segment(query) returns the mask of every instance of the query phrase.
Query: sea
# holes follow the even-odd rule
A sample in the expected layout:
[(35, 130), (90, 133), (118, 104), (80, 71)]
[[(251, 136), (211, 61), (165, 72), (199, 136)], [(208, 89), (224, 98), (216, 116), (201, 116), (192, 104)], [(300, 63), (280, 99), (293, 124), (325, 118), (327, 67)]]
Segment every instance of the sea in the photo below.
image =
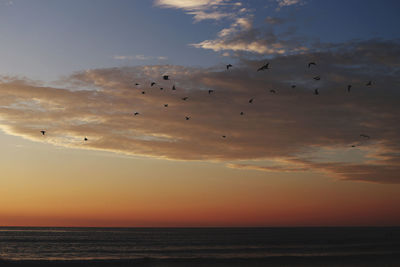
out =
[(92, 266), (148, 266), (400, 266), (400, 227), (315, 227), (293, 228), (80, 228), (58, 227), (0, 227), (0, 266), (12, 265), (29, 266), (33, 264), (46, 266), (57, 262), (56, 266), (84, 266), (87, 262)]

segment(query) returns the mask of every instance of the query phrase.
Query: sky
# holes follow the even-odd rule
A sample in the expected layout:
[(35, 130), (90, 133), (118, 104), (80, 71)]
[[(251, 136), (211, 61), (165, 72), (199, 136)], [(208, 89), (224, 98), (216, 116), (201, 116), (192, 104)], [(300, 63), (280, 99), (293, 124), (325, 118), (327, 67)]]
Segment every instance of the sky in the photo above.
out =
[[(0, 0), (0, 168), (0, 226), (208, 227), (215, 226), (400, 226), (400, 128), (398, 121), (400, 114), (400, 34), (399, 1), (394, 1), (238, 0), (156, 0), (152, 1), (106, 0)], [(268, 69), (256, 71), (267, 62)]]

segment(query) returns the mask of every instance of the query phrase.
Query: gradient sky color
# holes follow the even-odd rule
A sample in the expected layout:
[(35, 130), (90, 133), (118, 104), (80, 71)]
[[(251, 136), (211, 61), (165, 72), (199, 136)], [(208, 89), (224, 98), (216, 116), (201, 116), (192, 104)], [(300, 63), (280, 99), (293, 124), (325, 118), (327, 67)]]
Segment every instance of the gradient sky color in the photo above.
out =
[[(0, 226), (169, 226), (311, 226), (400, 225), (398, 209), (400, 202), (400, 128), (396, 123), (400, 114), (399, 90), (400, 56), (399, 1), (362, 1), (270, 0), (266, 1), (208, 0), (197, 1), (163, 0), (152, 1), (104, 0), (0, 0), (0, 148)], [(322, 75), (319, 99), (312, 95), (315, 85), (311, 79), (316, 75)], [(255, 70), (267, 61), (271, 63), (273, 72), (260, 75)], [(144, 86), (154, 80), (166, 88), (164, 92)], [(317, 61), (317, 68), (308, 71), (306, 65), (310, 60)], [(173, 81), (163, 82), (160, 75), (168, 73)], [(360, 139), (359, 133), (370, 133), (371, 140)], [(345, 89), (348, 83), (354, 84), (350, 96)], [(376, 87), (366, 88), (365, 82), (371, 79)], [(229, 73), (224, 69), (227, 63), (235, 65)], [(44, 138), (38, 131), (44, 128), (49, 132)], [(176, 96), (170, 89), (174, 82), (177, 86)], [(292, 83), (297, 83), (297, 91), (289, 91)], [(134, 111), (142, 112), (138, 119), (131, 116)], [(216, 91), (211, 97), (206, 93), (210, 87)], [(276, 95), (269, 94), (270, 88), (279, 91)], [(251, 107), (247, 101), (252, 97), (256, 99)], [(169, 102), (170, 106), (167, 112), (162, 104)], [(179, 99), (189, 95), (187, 104)], [(188, 123), (184, 119), (184, 114), (192, 117)], [(244, 109), (246, 117), (236, 116)], [(133, 82), (141, 82), (140, 88), (134, 87)], [(229, 137), (220, 141), (223, 133)]]

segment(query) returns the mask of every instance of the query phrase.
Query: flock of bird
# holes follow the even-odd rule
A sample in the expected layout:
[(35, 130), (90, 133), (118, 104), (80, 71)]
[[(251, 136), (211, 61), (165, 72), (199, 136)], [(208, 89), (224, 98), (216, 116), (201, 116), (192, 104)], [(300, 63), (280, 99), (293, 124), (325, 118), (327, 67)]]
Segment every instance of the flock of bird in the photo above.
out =
[[(270, 69), (270, 65), (271, 64), (267, 63), (257, 69), (257, 72), (266, 70)], [(370, 138), (370, 136), (365, 134), (360, 134), (359, 137), (364, 139), (365, 140), (371, 139)], [(308, 66), (309, 70), (312, 66), (314, 66), (318, 65), (314, 62), (309, 62), (307, 66)], [(320, 81), (321, 77), (319, 75), (312, 78), (316, 81)], [(234, 66), (231, 64), (227, 64), (226, 66), (226, 70), (228, 70)], [(170, 80), (168, 75), (164, 75), (162, 76), (163, 80)], [(347, 92), (351, 91), (352, 86), (350, 83), (347, 87)], [(371, 81), (366, 82), (366, 86), (372, 86), (373, 82)], [(314, 95), (319, 95), (319, 91), (318, 88), (314, 90)], [(254, 100), (254, 98), (248, 99), (248, 103), (252, 104)], [(150, 87), (152, 87), (157, 84), (154, 81), (150, 83)], [(270, 93), (276, 94), (277, 92), (276, 90), (272, 89), (271, 88)], [(40, 132), (43, 136), (46, 134), (46, 130), (41, 130)], [(209, 88), (208, 93), (209, 94), (215, 93), (214, 92), (214, 90), (210, 89)], [(132, 115), (137, 116), (141, 114), (138, 112), (134, 112)], [(185, 116), (185, 120), (190, 120), (191, 116)], [(189, 99), (189, 97), (183, 97), (182, 100), (185, 101)], [(290, 88), (296, 88), (296, 84), (292, 84)], [(175, 91), (176, 89), (175, 85), (173, 85), (171, 90)], [(87, 137), (82, 138), (85, 142), (89, 140), (88, 139)], [(242, 110), (240, 113), (241, 117), (245, 114)], [(360, 145), (353, 144), (351, 147), (355, 147)], [(135, 82), (135, 86), (140, 86), (140, 84)], [(226, 134), (221, 136), (223, 138), (227, 138)], [(164, 90), (164, 88), (160, 86), (159, 90)], [(146, 92), (142, 90), (141, 94), (146, 94)], [(164, 104), (164, 107), (168, 108), (168, 104)]]

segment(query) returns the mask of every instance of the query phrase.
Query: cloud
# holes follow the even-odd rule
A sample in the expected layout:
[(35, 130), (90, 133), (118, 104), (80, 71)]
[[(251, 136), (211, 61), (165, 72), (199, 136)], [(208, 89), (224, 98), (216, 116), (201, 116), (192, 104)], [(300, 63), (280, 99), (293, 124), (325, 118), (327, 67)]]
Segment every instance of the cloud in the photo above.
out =
[(285, 39), (278, 35), (271, 29), (264, 30), (253, 28), (252, 21), (252, 17), (242, 18), (244, 17), (240, 17), (227, 28), (223, 29), (218, 33), (218, 37), (213, 40), (206, 40), (199, 43), (191, 44), (193, 46), (197, 48), (209, 49), (218, 52), (225, 51), (245, 52), (268, 55), (280, 55), (294, 53), (298, 53), (306, 51), (308, 48), (301, 44), (302, 43), (293, 37), (285, 38)]
[(265, 19), (265, 23), (266, 22), (273, 25), (277, 25), (282, 24), (286, 22), (286, 19), (277, 17), (273, 17), (269, 16)]
[(276, 2), (278, 5), (278, 7), (274, 10), (279, 11), (282, 7), (286, 7), (298, 5), (302, 5), (306, 4), (306, 1), (300, 0), (276, 0)]
[[(398, 86), (400, 82), (400, 47), (398, 42), (373, 40), (362, 42), (336, 45), (318, 52), (279, 56), (268, 60), (272, 69), (260, 72), (255, 70), (267, 60), (243, 60), (228, 71), (223, 67), (203, 68), (163, 65), (96, 69), (74, 73), (63, 86), (51, 87), (26, 79), (11, 77), (2, 77), (0, 84), (0, 127), (7, 133), (40, 142), (46, 142), (61, 146), (88, 149), (112, 151), (120, 153), (178, 160), (221, 161), (227, 163), (229, 167), (279, 172), (317, 171), (338, 179), (384, 183), (400, 183), (400, 126), (398, 122), (400, 111)], [(308, 61), (317, 61), (317, 66), (307, 69)], [(371, 139), (366, 140), (360, 137), (361, 133), (370, 135)], [(313, 95), (314, 88), (319, 88), (320, 96)], [(161, 78), (166, 73), (172, 80), (166, 81)], [(347, 94), (347, 84), (353, 84), (351, 92)], [(45, 137), (39, 133), (43, 128), (48, 132)], [(320, 82), (311, 79), (317, 75), (321, 76)], [(271, 160), (273, 164), (254, 164)], [(373, 86), (365, 86), (369, 80), (373, 80)], [(157, 82), (154, 87), (149, 86), (152, 81)], [(214, 93), (208, 95), (208, 89), (213, 89)], [(133, 116), (133, 112), (140, 112), (139, 116)], [(276, 90), (276, 94), (269, 93), (271, 89)], [(252, 105), (248, 102), (250, 98), (254, 99)], [(185, 102), (181, 97), (190, 97)], [(177, 90), (170, 90), (174, 84)], [(82, 140), (88, 136), (88, 143)]]
[[(287, 159), (285, 163), (280, 165), (266, 166), (251, 164), (229, 163), (225, 165), (229, 168), (247, 170), (253, 170), (267, 172), (297, 172), (295, 173), (304, 172), (309, 172), (311, 171), (323, 173), (328, 176), (336, 178), (340, 180), (376, 182), (388, 184), (396, 184), (400, 183), (400, 178), (398, 172), (400, 169), (400, 161), (396, 161), (389, 164), (382, 161), (378, 161), (372, 164), (344, 162), (316, 162), (300, 159)], [(384, 176), (384, 180), (380, 178)]]
[(383, 161), (379, 161), (374, 164), (365, 164), (343, 163), (307, 163), (306, 165), (315, 170), (320, 170), (327, 173), (329, 175), (344, 180), (360, 181), (364, 181), (386, 183), (390, 184), (393, 183), (400, 183), (400, 177), (399, 173), (400, 169), (400, 162), (397, 158), (396, 161), (391, 163)]
[(192, 11), (187, 13), (190, 14), (194, 15), (194, 18), (196, 22), (203, 20), (219, 20), (223, 18), (228, 17), (230, 14), (219, 12), (212, 12), (196, 11)]
[(157, 59), (160, 60), (167, 60), (168, 58), (164, 56), (155, 57), (151, 56), (147, 56), (139, 54), (140, 55), (115, 55), (114, 54), (113, 59), (118, 60), (141, 60), (141, 61)]
[(200, 0), (196, 1), (190, 0), (156, 0), (155, 3), (156, 6), (164, 8), (170, 8), (181, 9), (185, 10), (187, 14), (193, 15), (196, 23), (203, 20), (219, 20), (223, 18), (234, 16), (234, 12), (233, 14), (232, 9), (236, 9), (243, 5), (239, 2), (234, 2), (223, 0)]
[[(216, 0), (189, 1), (179, 0), (157, 0), (154, 5), (164, 8), (169, 8), (182, 9), (188, 14), (193, 15), (194, 20), (197, 22), (208, 19), (217, 20), (224, 18), (232, 22), (229, 27), (220, 30), (216, 38), (202, 41), (202, 42), (189, 44), (194, 47), (211, 50), (224, 53), (226, 51), (242, 52), (269, 55), (278, 55), (302, 52), (308, 50), (305, 46), (292, 37), (288, 38), (282, 34), (278, 35), (274, 33), (272, 29), (259, 29), (253, 27), (254, 10), (244, 7), (242, 2), (238, 1)], [(279, 7), (303, 3), (303, 1), (295, 0), (283, 0), (278, 2)], [(281, 24), (285, 21), (282, 19), (268, 17), (266, 20), (270, 25)]]
[(249, 170), (253, 170), (269, 172), (302, 172), (311, 170), (309, 168), (299, 167), (294, 167), (289, 165), (285, 166), (263, 166), (247, 164), (242, 164), (228, 163), (226, 166), (230, 168), (239, 169)]
[(209, 8), (213, 6), (217, 6), (224, 2), (223, 0), (156, 0), (155, 3), (157, 5), (166, 8), (178, 8), (187, 10), (200, 9), (205, 9)]
[(117, 55), (113, 56), (113, 59), (118, 60), (131, 60), (135, 59), (135, 56), (120, 55)]
[(0, 3), (2, 5), (9, 7), (14, 5), (14, 1), (10, 0), (1, 0)]
[(305, 1), (297, 0), (276, 0), (280, 8), (281, 7), (295, 5), (299, 4), (303, 4), (304, 2)]

